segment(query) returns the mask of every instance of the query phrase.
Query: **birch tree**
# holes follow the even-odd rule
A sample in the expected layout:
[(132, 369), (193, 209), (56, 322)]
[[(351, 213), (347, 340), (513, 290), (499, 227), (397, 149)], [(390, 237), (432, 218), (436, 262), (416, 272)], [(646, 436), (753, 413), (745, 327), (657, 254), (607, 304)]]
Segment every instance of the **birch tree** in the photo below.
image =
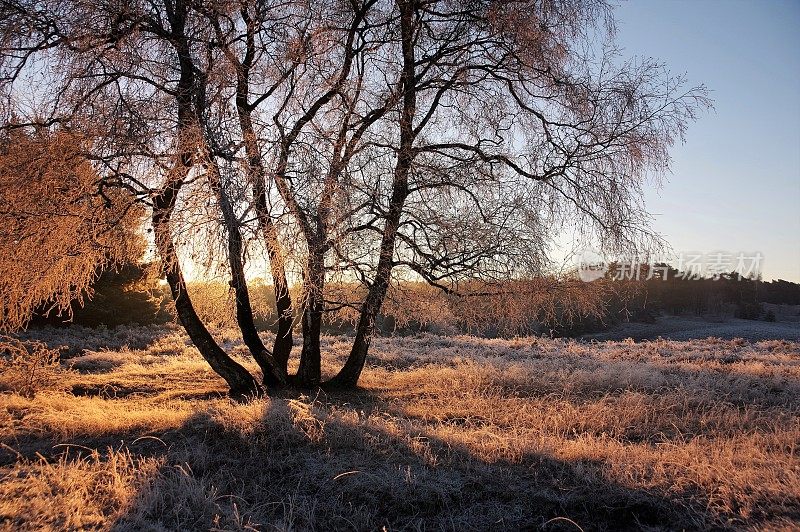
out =
[[(298, 2), (171, 0), (125, 3), (3, 1), (0, 89), (5, 96), (6, 130), (12, 113), (32, 127), (76, 130), (90, 140), (85, 151), (106, 185), (128, 189), (150, 210), (155, 240), (182, 324), (198, 349), (238, 397), (260, 393), (263, 385), (353, 387), (365, 367), (377, 317), (392, 284), (422, 281), (459, 299), (469, 287), (525, 283), (548, 270), (548, 244), (565, 224), (576, 227), (606, 250), (643, 250), (655, 240), (641, 197), (651, 178), (668, 171), (669, 149), (708, 102), (704, 87), (691, 87), (653, 60), (624, 60), (613, 46), (613, 9), (604, 2), (554, 1), (366, 0)], [(263, 372), (258, 380), (224, 352), (194, 310), (182, 269), (189, 243), (223, 268), (230, 283), (242, 338)], [(348, 305), (357, 314), (355, 339), (345, 366), (327, 382), (322, 381), (320, 335), (324, 315)], [(245, 264), (261, 250), (275, 290), (278, 335), (272, 347), (265, 346), (253, 322)], [(302, 345), (297, 375), (288, 373), (294, 317), (299, 317)], [(37, 83), (37, 104), (26, 107), (19, 96), (30, 79)], [(293, 301), (288, 286), (298, 283), (301, 295)], [(360, 285), (343, 298), (341, 285)]]

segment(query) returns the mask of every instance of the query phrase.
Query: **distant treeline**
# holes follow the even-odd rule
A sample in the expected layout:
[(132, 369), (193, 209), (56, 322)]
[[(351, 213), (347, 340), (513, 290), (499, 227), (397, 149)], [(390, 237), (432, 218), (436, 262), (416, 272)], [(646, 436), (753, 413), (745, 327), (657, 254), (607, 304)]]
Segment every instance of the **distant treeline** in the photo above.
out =
[(696, 315), (732, 313), (736, 317), (747, 319), (775, 319), (764, 308), (763, 303), (786, 305), (800, 305), (800, 284), (782, 280), (764, 281), (757, 278), (743, 277), (736, 272), (710, 277), (690, 276), (666, 265), (657, 265), (659, 273), (639, 281), (643, 286), (637, 306), (651, 311), (678, 315), (690, 313)]
[[(492, 284), (492, 293), (473, 289), (467, 297), (460, 297), (423, 284), (412, 283), (396, 290), (394, 299), (390, 296), (378, 321), (383, 333), (404, 333), (424, 331), (477, 334), (483, 336), (508, 336), (518, 334), (543, 334), (555, 336), (573, 336), (602, 331), (623, 321), (652, 322), (659, 314), (732, 316), (745, 319), (773, 321), (780, 318), (768, 305), (800, 305), (800, 284), (783, 280), (764, 281), (732, 273), (710, 278), (699, 278), (683, 274), (674, 268), (657, 264), (658, 273), (649, 275), (647, 270), (640, 271), (639, 278), (616, 278), (613, 269), (602, 278), (586, 284), (575, 279), (547, 278)], [(71, 317), (54, 315), (42, 307), (31, 324), (67, 325), (73, 323), (91, 327), (138, 323), (142, 325), (163, 324), (174, 320), (169, 293), (148, 268), (130, 264), (120, 269), (101, 272), (93, 286), (91, 297), (83, 306), (74, 304)], [(228, 286), (221, 282), (193, 283), (190, 287), (197, 311), (209, 324), (217, 326), (236, 326), (232, 295)], [(268, 285), (256, 283), (251, 294), (257, 325), (260, 330), (272, 329), (275, 321), (273, 292)], [(346, 333), (352, 329), (346, 307), (344, 311), (331, 312), (325, 325), (328, 333)]]
[(785, 314), (778, 315), (775, 305), (800, 306), (800, 284), (783, 280), (764, 281), (758, 278), (744, 277), (735, 272), (708, 277), (690, 275), (664, 264), (654, 265), (652, 272), (647, 266), (642, 266), (638, 276), (618, 275), (612, 265), (605, 277), (589, 283), (597, 286), (603, 300), (603, 312), (593, 314), (589, 313), (570, 320), (556, 320), (551, 325), (551, 334), (558, 336), (578, 336), (583, 334), (601, 332), (621, 322), (654, 322), (659, 315), (682, 315), (732, 317), (750, 320), (779, 321), (787, 315), (797, 316), (800, 308), (784, 308)]

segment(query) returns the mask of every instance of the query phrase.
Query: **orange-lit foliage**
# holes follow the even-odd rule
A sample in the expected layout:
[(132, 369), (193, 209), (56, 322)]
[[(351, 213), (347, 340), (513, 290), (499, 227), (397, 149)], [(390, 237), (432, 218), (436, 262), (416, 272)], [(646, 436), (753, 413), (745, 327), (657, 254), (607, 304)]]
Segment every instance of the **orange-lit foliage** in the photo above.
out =
[(12, 337), (0, 336), (0, 369), (3, 374), (0, 390), (10, 390), (16, 392), (25, 397), (32, 398), (40, 388), (54, 388), (60, 368), (59, 363), (59, 348), (49, 348), (45, 343), (37, 341), (22, 341)]
[(30, 134), (17, 130), (0, 139), (0, 247), (3, 251), (0, 255), (0, 330), (14, 330), (25, 326), (34, 311), (44, 306), (49, 310), (69, 312), (71, 301), (80, 300), (91, 291), (91, 285), (101, 268), (132, 258), (140, 257), (143, 251), (143, 242), (137, 231), (143, 212), (130, 195), (119, 190), (101, 189), (99, 175), (83, 155), (81, 139), (71, 133), (40, 131)]

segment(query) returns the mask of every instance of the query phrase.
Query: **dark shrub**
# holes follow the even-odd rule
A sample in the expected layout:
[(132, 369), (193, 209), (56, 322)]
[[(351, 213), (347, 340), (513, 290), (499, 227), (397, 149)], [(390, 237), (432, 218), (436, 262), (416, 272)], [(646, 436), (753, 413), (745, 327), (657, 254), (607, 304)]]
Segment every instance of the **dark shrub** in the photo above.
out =
[(752, 302), (743, 302), (738, 305), (735, 313), (735, 317), (750, 320), (758, 320), (762, 316), (764, 311), (762, 303)]

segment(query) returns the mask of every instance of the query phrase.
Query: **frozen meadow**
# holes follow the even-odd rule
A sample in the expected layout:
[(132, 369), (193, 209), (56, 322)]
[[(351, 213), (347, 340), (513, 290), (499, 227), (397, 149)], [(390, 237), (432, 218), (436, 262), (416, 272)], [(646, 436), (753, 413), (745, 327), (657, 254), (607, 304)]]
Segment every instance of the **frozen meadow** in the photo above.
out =
[[(61, 365), (40, 371), (35, 399), (15, 392), (15, 373), (5, 368), (0, 387), (0, 528), (11, 530), (76, 529), (354, 530), (495, 529), (594, 530), (631, 529), (790, 529), (800, 525), (800, 345), (797, 341), (732, 339), (581, 341), (534, 338), (494, 339), (425, 335), (378, 338), (357, 392), (273, 391), (270, 396), (241, 405), (226, 398), (226, 384), (213, 373), (177, 326), (91, 330), (78, 327), (32, 331), (24, 336), (63, 348)], [(334, 371), (347, 355), (352, 338), (333, 336), (323, 338), (324, 373)], [(234, 330), (218, 330), (215, 335), (238, 360), (257, 371)]]

